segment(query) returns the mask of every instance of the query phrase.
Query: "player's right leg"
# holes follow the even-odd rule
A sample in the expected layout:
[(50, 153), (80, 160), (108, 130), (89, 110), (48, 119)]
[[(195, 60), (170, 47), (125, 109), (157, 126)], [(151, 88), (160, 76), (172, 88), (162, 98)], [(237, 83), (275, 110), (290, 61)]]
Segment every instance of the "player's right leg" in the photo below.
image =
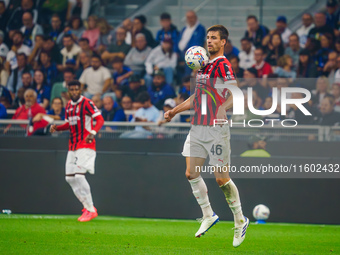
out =
[(201, 225), (199, 229), (194, 236), (199, 237), (205, 234), (210, 228), (218, 222), (219, 218), (213, 211), (210, 204), (209, 200), (207, 187), (198, 169), (204, 164), (205, 160), (204, 158), (188, 157), (186, 159), (186, 176), (191, 186), (194, 195), (197, 201), (201, 208), (203, 215), (201, 220)]

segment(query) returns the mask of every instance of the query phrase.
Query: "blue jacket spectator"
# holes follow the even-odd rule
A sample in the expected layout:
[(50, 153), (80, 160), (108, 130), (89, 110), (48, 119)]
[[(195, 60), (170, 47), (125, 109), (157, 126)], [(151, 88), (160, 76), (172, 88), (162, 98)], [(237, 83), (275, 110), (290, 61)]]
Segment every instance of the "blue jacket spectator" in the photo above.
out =
[(12, 104), (12, 99), (11, 95), (9, 91), (5, 86), (1, 85), (0, 86), (0, 97), (2, 97), (6, 98), (7, 101), (11, 104)]
[(158, 70), (155, 74), (153, 78), (153, 82), (152, 86), (148, 88), (148, 92), (150, 96), (151, 100), (151, 103), (160, 110), (162, 110), (163, 109), (164, 101), (169, 98), (173, 98), (176, 97), (175, 91), (174, 90), (170, 85), (165, 82), (165, 78), (164, 73), (160, 70)]
[(34, 89), (37, 93), (37, 103), (41, 105), (44, 109), (48, 109), (51, 95), (51, 86), (48, 86), (45, 81), (44, 79), (44, 75), (42, 71), (38, 69), (39, 70), (35, 70), (34, 75), (34, 80), (33, 87)]
[(56, 81), (58, 76), (58, 72), (56, 64), (53, 62), (51, 62), (51, 57), (50, 53), (46, 52), (47, 51), (42, 51), (40, 54), (40, 58), (41, 68), (40, 68), (44, 75), (47, 85), (52, 86)]
[(111, 96), (105, 96), (103, 99), (103, 106), (102, 115), (105, 121), (126, 121), (126, 117), (124, 112), (123, 109), (120, 108), (117, 102), (114, 102), (114, 101)]
[(113, 60), (112, 66), (114, 71), (113, 75), (112, 75), (114, 82), (115, 85), (119, 85), (121, 87), (127, 85), (128, 85), (128, 79), (133, 73), (129, 67), (123, 65), (123, 59), (118, 57), (115, 57)]
[(7, 117), (7, 111), (4, 105), (0, 103), (0, 119), (6, 119)]
[(171, 38), (171, 39), (173, 43), (173, 52), (179, 52), (178, 46), (180, 34), (179, 33), (176, 26), (174, 26), (171, 22), (171, 18), (170, 14), (166, 13), (162, 13), (160, 17), (160, 21), (162, 28), (157, 32), (156, 39), (156, 40), (159, 45), (165, 38)]

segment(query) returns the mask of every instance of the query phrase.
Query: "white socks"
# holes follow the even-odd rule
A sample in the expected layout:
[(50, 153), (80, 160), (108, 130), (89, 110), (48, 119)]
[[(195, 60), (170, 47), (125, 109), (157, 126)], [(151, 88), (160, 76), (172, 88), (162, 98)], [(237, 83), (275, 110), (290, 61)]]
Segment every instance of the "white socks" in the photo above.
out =
[(240, 199), (238, 190), (236, 186), (232, 180), (230, 179), (227, 183), (221, 186), (220, 187), (224, 193), (228, 204), (234, 216), (235, 227), (236, 226), (242, 225), (245, 221), (242, 211)]
[(74, 176), (66, 176), (66, 181), (68, 182), (72, 189), (75, 195), (82, 204), (83, 204), (84, 208), (91, 212), (95, 212), (95, 211), (93, 204), (92, 197), (90, 187), (85, 177), (86, 176), (81, 174), (77, 174)]
[(195, 197), (202, 210), (203, 214), (203, 218), (210, 217), (213, 215), (213, 211), (210, 205), (210, 204), (207, 192), (208, 192), (207, 187), (202, 177), (200, 176), (194, 179), (190, 180), (189, 181), (189, 182), (191, 186)]

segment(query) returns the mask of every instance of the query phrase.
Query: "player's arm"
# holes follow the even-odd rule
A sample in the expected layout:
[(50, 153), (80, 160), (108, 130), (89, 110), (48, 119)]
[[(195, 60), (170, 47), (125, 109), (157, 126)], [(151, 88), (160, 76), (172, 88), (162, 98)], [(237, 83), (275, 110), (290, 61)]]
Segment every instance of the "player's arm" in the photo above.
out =
[(193, 104), (194, 94), (193, 94), (186, 100), (171, 110), (168, 111), (164, 113), (164, 117), (167, 122), (170, 122), (173, 117), (177, 114), (190, 109), (193, 108)]
[(54, 124), (55, 125), (51, 125), (50, 130), (51, 133), (54, 133), (56, 131), (61, 131), (68, 130), (69, 128), (69, 123), (67, 122), (63, 123), (65, 124), (59, 125), (58, 126)]

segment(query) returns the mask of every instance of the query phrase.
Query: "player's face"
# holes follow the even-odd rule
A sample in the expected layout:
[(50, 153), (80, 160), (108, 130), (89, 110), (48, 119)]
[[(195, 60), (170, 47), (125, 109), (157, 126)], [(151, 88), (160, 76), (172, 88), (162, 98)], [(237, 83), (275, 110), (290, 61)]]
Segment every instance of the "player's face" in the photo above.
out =
[(207, 45), (208, 51), (211, 55), (214, 54), (218, 53), (220, 50), (224, 51), (225, 39), (221, 40), (220, 35), (218, 31), (209, 31), (207, 35)]
[(81, 91), (79, 86), (70, 86), (68, 90), (70, 98), (71, 98), (73, 102), (77, 102), (79, 99), (81, 95)]

